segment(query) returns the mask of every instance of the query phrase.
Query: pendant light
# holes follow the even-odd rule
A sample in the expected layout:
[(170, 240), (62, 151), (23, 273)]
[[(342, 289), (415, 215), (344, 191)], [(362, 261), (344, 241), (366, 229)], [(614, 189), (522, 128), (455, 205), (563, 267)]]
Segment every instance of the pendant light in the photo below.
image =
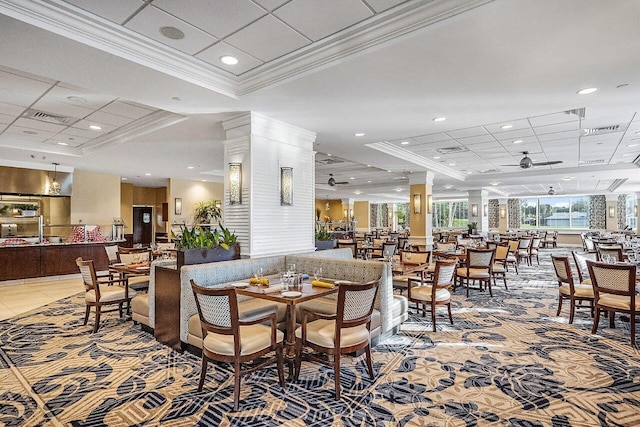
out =
[(51, 164), (55, 165), (54, 166), (54, 176), (49, 188), (48, 194), (51, 195), (60, 195), (61, 193), (61, 184), (56, 180), (57, 176), (57, 166), (60, 164), (55, 162)]

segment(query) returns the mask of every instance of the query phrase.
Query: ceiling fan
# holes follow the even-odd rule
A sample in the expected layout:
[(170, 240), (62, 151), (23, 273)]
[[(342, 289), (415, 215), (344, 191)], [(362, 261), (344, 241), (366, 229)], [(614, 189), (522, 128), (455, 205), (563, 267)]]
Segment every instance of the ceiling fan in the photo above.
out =
[(549, 195), (555, 195), (555, 191), (551, 185), (550, 188), (547, 193)]
[(340, 185), (349, 184), (349, 182), (336, 182), (336, 181), (333, 176), (333, 174), (329, 174), (329, 176), (328, 185), (332, 187), (336, 185)]
[(563, 163), (562, 161), (558, 161), (540, 162), (534, 163), (532, 159), (528, 157), (529, 151), (524, 151), (521, 153), (525, 156), (519, 161), (521, 162), (517, 165), (500, 165), (503, 166), (518, 166), (523, 169), (528, 169), (535, 166), (544, 166), (558, 164)]

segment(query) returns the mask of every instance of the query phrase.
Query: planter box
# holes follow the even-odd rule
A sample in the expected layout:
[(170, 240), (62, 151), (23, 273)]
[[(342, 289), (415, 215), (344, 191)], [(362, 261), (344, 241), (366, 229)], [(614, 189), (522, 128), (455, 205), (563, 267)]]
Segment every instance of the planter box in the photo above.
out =
[(333, 249), (335, 246), (335, 240), (324, 240), (322, 241), (316, 240), (315, 243), (316, 250), (320, 251), (322, 250), (326, 250)]
[(184, 265), (189, 265), (215, 262), (226, 261), (240, 258), (240, 245), (236, 244), (228, 250), (219, 247), (208, 249), (195, 249), (179, 250), (177, 253), (177, 268), (179, 269)]

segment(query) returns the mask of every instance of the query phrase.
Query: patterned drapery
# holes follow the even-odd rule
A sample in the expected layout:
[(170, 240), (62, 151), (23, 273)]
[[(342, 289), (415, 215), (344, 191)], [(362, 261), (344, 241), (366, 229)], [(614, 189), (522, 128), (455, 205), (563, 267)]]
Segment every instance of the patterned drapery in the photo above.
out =
[(488, 216), (489, 228), (499, 228), (499, 199), (490, 199), (488, 203)]
[(606, 229), (606, 197), (603, 195), (594, 195), (590, 196), (589, 213), (589, 229)]
[(507, 203), (508, 211), (508, 229), (520, 229), (520, 199), (508, 199)]
[(626, 204), (627, 194), (622, 194), (618, 196), (616, 211), (617, 217), (617, 224), (618, 224), (617, 228), (620, 230), (624, 229), (627, 226), (626, 221)]

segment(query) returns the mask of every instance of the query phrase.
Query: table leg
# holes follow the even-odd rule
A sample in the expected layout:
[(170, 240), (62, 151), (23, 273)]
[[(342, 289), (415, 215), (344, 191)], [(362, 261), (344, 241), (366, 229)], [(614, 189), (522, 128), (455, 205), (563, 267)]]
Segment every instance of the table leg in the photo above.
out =
[(293, 379), (293, 368), (296, 355), (295, 352), (295, 330), (296, 324), (295, 305), (290, 304), (287, 305), (286, 324), (285, 338), (284, 359), (288, 366), (289, 376), (288, 374), (289, 379)]

